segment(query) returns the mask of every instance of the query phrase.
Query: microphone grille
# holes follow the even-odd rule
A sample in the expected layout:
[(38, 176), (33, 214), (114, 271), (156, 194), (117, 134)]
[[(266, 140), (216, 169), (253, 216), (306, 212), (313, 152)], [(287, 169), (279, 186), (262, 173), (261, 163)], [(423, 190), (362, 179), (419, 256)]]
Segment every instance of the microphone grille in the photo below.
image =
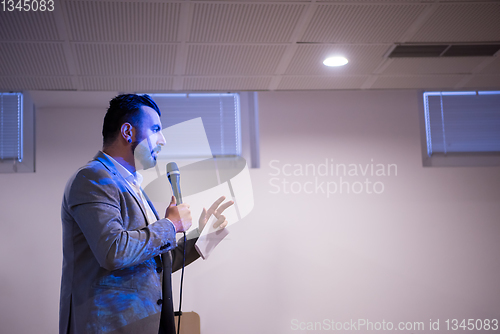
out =
[(177, 164), (175, 162), (171, 162), (169, 163), (168, 163), (166, 167), (167, 173), (178, 172), (179, 172), (179, 170)]

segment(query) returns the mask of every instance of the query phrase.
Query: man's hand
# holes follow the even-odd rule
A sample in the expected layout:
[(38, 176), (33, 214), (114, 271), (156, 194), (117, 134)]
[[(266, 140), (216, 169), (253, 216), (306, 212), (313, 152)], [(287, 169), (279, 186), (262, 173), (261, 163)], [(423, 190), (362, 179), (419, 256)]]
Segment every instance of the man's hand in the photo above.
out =
[(217, 219), (217, 220), (212, 227), (217, 228), (221, 229), (224, 228), (229, 224), (222, 212), (229, 207), (235, 203), (233, 201), (229, 201), (221, 205), (225, 198), (225, 196), (222, 196), (212, 204), (212, 205), (207, 211), (204, 207), (201, 215), (199, 219), (199, 232), (200, 235), (211, 215), (214, 215)]
[(192, 223), (191, 213), (188, 204), (182, 204), (176, 205), (176, 199), (173, 195), (171, 201), (166, 210), (165, 217), (169, 219), (174, 225), (177, 234), (178, 233), (185, 232), (191, 227)]

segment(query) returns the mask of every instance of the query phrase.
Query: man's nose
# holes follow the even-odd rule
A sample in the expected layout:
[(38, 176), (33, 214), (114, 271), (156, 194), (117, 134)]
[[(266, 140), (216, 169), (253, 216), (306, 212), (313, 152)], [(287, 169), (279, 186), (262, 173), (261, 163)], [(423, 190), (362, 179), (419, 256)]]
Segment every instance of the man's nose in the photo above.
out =
[(163, 146), (167, 143), (166, 142), (165, 138), (162, 132), (160, 130), (159, 135), (159, 136), (158, 140), (157, 145)]

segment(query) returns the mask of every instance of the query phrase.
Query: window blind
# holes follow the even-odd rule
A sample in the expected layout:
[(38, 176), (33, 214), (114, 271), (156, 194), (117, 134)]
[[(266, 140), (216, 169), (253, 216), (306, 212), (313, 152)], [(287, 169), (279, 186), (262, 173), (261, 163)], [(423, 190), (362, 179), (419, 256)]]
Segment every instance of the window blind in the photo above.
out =
[(427, 153), (429, 157), (434, 153), (441, 153), (445, 154), (452, 153), (500, 152), (500, 91), (466, 91), (462, 92), (424, 92), (425, 123), (427, 146)]
[(0, 93), (0, 160), (16, 160), (22, 163), (23, 155), (23, 144), (22, 121), (23, 117), (22, 112), (22, 104), (23, 98), (22, 93)]
[(161, 120), (164, 128), (189, 120), (196, 118), (201, 117), (213, 156), (222, 157), (241, 156), (241, 136), (239, 95), (236, 93), (201, 93), (199, 94), (150, 94), (158, 105), (162, 113)]

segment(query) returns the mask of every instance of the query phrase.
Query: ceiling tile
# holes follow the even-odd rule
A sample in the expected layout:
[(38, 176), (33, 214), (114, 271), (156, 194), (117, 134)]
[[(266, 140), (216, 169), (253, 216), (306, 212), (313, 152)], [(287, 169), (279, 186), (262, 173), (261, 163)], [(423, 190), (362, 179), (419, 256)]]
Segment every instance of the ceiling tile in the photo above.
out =
[[(218, 0), (216, 1), (223, 2), (232, 2), (236, 3), (243, 2), (258, 2), (262, 3), (264, 1), (262, 0)], [(308, 2), (313, 2), (313, 0), (283, 0), (275, 1), (273, 0), (273, 2), (303, 2), (301, 3)], [(210, 2), (214, 2), (214, 0), (195, 0), (199, 2), (205, 2), (203, 1)]]
[(441, 73), (446, 74), (460, 74), (471, 73), (474, 68), (482, 63), (487, 57), (452, 57), (448, 58), (401, 58), (393, 59), (389, 66), (384, 70), (383, 74), (437, 74)]
[(463, 3), (441, 4), (433, 14), (416, 33), (410, 41), (416, 42), (457, 42), (500, 41), (500, 3)]
[(468, 81), (464, 87), (465, 88), (488, 89), (496, 89), (496, 90), (500, 89), (500, 74), (498, 75), (475, 75)]
[[(354, 74), (371, 74), (374, 69), (385, 59), (383, 57), (389, 48), (389, 45), (306, 45), (298, 46), (290, 64), (286, 70), (286, 74), (317, 74), (321, 75)], [(329, 56), (341, 56), (345, 57), (350, 61), (347, 65), (339, 67), (328, 67), (323, 65), (323, 61)]]
[(283, 76), (277, 90), (316, 90), (339, 89), (360, 89), (362, 85), (369, 76), (333, 76), (329, 77), (311, 76)]
[(190, 45), (189, 48), (186, 72), (189, 75), (215, 75), (268, 74), (274, 72), (286, 48), (284, 45)]
[(72, 41), (107, 41), (124, 42), (128, 41), (147, 42), (166, 42), (177, 41), (177, 35), (180, 12), (180, 4), (164, 2), (119, 2), (97, 1), (70, 1), (66, 3), (70, 31)]
[(77, 89), (72, 85), (71, 77), (52, 77), (48, 76), (40, 77), (22, 77), (18, 76), (12, 77), (8, 77), (0, 76), (0, 90), (18, 91), (25, 90), (72, 90)]
[(392, 89), (396, 88), (407, 89), (453, 89), (463, 77), (463, 75), (429, 75), (425, 76), (411, 75), (402, 75), (394, 76), (385, 75), (379, 76), (370, 88), (381, 89)]
[(62, 43), (35, 43), (0, 43), (0, 75), (51, 75), (67, 75), (69, 74), (63, 50)]
[(271, 81), (271, 77), (250, 77), (247, 76), (243, 77), (186, 77), (184, 80), (184, 90), (205, 91), (229, 91), (248, 90), (252, 91), (259, 90), (268, 90)]
[(195, 3), (191, 31), (190, 42), (289, 42), (292, 34), (300, 16), (306, 5), (300, 4), (241, 4), (235, 3), (231, 4), (217, 3)]
[(83, 90), (94, 91), (108, 91), (131, 92), (150, 92), (167, 91), (172, 90), (173, 77), (96, 77), (82, 77), (80, 80)]
[[(372, 0), (319, 0), (318, 3), (330, 3), (334, 2), (343, 3), (357, 3), (372, 4), (376, 1)], [(392, 3), (421, 3), (425, 1), (421, 0), (382, 0), (384, 1), (379, 1), (377, 2)], [(443, 2), (449, 1), (458, 2), (462, 1), (466, 2), (470, 2), (472, 0), (439, 0)], [(431, 0), (426, 1), (431, 3)], [(491, 1), (493, 0), (488, 0)]]
[(300, 41), (305, 42), (319, 42), (330, 43), (334, 42), (343, 43), (345, 42), (354, 43), (364, 42), (369, 43), (384, 43), (397, 41), (403, 35), (413, 22), (422, 12), (429, 5), (423, 4), (374, 4), (370, 5), (364, 4), (332, 4), (330, 5), (319, 5), (310, 23)]
[(55, 13), (46, 11), (44, 12), (34, 12), (30, 11), (24, 12), (12, 11), (14, 12), (0, 11), (0, 40), (29, 41), (38, 41), (43, 40), (52, 41), (56, 41), (60, 39), (55, 22)]
[(176, 45), (172, 44), (86, 44), (77, 43), (73, 45), (74, 49), (74, 53), (80, 69), (80, 73), (84, 75), (165, 75), (173, 74), (176, 50)]

